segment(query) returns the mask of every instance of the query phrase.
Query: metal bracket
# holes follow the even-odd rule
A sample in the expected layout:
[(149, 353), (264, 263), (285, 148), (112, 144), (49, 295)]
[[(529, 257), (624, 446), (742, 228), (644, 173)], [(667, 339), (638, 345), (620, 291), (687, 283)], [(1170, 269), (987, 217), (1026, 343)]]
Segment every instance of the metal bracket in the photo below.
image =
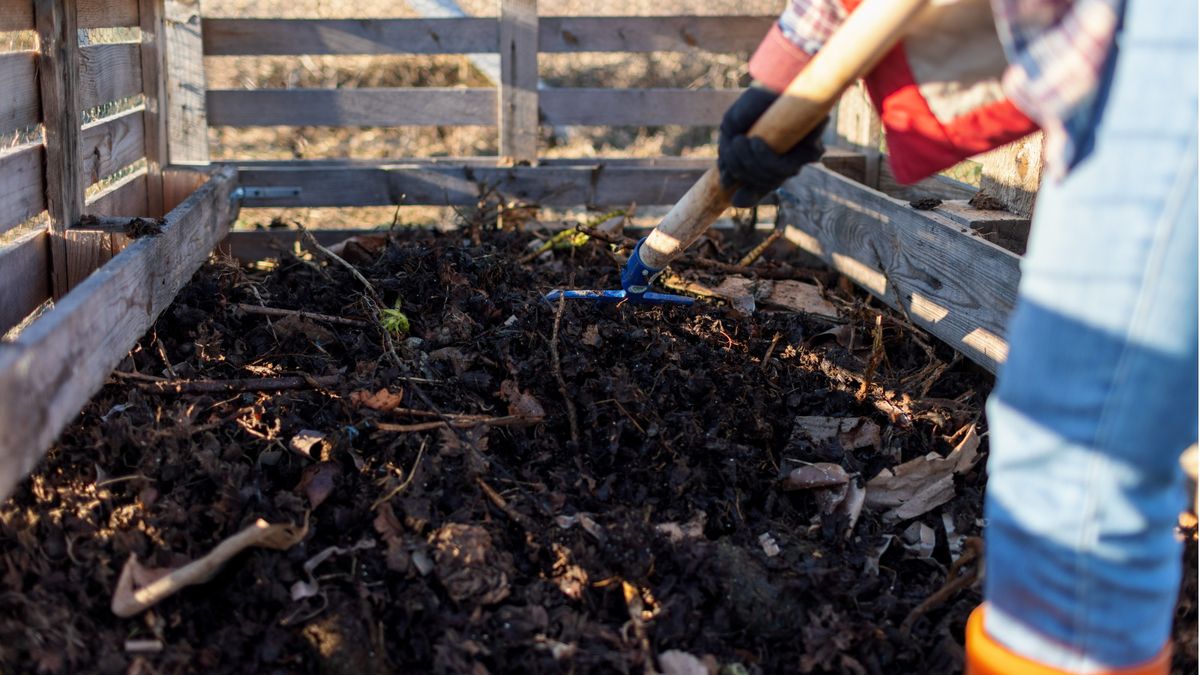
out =
[(283, 186), (279, 187), (239, 187), (235, 189), (231, 196), (234, 201), (241, 202), (248, 200), (268, 200), (298, 198), (302, 193), (302, 188), (291, 186)]

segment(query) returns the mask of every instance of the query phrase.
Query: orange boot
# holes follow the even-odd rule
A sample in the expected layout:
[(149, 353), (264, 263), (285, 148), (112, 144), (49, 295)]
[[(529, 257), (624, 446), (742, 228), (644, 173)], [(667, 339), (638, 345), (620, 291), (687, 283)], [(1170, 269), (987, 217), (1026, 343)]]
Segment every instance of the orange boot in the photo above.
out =
[[(984, 610), (986, 605), (982, 605), (974, 610), (969, 618), (966, 630), (966, 675), (1065, 675), (1068, 671), (1044, 665), (1014, 653), (988, 636), (984, 629)], [(1126, 668), (1094, 671), (1094, 675), (1169, 675), (1171, 659), (1171, 646), (1169, 643), (1157, 656), (1145, 663)]]

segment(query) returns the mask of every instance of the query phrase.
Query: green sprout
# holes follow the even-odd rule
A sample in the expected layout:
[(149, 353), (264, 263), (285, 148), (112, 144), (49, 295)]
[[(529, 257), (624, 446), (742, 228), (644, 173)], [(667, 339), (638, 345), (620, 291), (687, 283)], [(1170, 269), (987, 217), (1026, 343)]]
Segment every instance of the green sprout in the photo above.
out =
[(383, 328), (395, 337), (402, 337), (408, 334), (410, 330), (410, 321), (406, 314), (401, 311), (402, 299), (397, 299), (392, 309), (382, 309), (380, 313), (380, 321)]

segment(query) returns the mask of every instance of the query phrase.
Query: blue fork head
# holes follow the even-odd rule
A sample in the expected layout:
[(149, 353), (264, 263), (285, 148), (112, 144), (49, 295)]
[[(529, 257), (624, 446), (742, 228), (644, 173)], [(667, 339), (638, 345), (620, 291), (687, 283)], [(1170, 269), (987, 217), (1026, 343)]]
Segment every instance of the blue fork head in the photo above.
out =
[(694, 303), (694, 299), (690, 297), (670, 294), (666, 294), (648, 291), (640, 294), (627, 294), (625, 290), (554, 290), (544, 296), (545, 301), (557, 301), (561, 296), (569, 299), (590, 300), (600, 304), (615, 304), (627, 301), (632, 304), (649, 304), (653, 305), (670, 304), (689, 306)]

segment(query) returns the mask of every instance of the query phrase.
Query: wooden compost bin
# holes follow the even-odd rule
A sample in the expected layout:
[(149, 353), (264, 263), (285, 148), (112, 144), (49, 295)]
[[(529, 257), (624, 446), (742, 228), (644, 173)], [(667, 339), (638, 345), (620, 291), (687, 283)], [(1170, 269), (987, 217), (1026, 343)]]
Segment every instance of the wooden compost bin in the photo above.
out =
[[(538, 17), (535, 0), (501, 0), (499, 17), (362, 20), (204, 19), (197, 0), (7, 0), (0, 8), (0, 33), (24, 31), (31, 49), (0, 54), (0, 136), (24, 141), (0, 152), (0, 329), (10, 335), (0, 346), (0, 499), (31, 470), (63, 429), (226, 234), (240, 207), (331, 207), (401, 205), (474, 205), (482, 191), (493, 190), (509, 201), (552, 207), (673, 204), (713, 161), (672, 157), (538, 160), (538, 125), (715, 125), (739, 91), (706, 89), (538, 89), (539, 52), (747, 52), (754, 48), (775, 17)], [(1004, 358), (1003, 326), (1015, 300), (1019, 260), (1039, 172), (1040, 140), (1023, 141), (980, 158), (981, 186), (1010, 211), (975, 209), (966, 202), (980, 189), (939, 176), (910, 187), (892, 181), (880, 151), (879, 127), (860, 90), (851, 90), (835, 113), (824, 166), (807, 169), (778, 193), (787, 240), (813, 254), (982, 366), (993, 370)], [(499, 53), (499, 83), (493, 88), (205, 90), (203, 56), (252, 55), (478, 54)], [(495, 125), (499, 139), (499, 157), (208, 163), (207, 126), (308, 126)], [(252, 258), (296, 233), (234, 232), (225, 244), (234, 255)], [(134, 217), (165, 218), (161, 234), (129, 240), (123, 230)], [(92, 41), (93, 30), (118, 27), (116, 40)], [(921, 198), (943, 200), (938, 206), (919, 211), (908, 202)]]

